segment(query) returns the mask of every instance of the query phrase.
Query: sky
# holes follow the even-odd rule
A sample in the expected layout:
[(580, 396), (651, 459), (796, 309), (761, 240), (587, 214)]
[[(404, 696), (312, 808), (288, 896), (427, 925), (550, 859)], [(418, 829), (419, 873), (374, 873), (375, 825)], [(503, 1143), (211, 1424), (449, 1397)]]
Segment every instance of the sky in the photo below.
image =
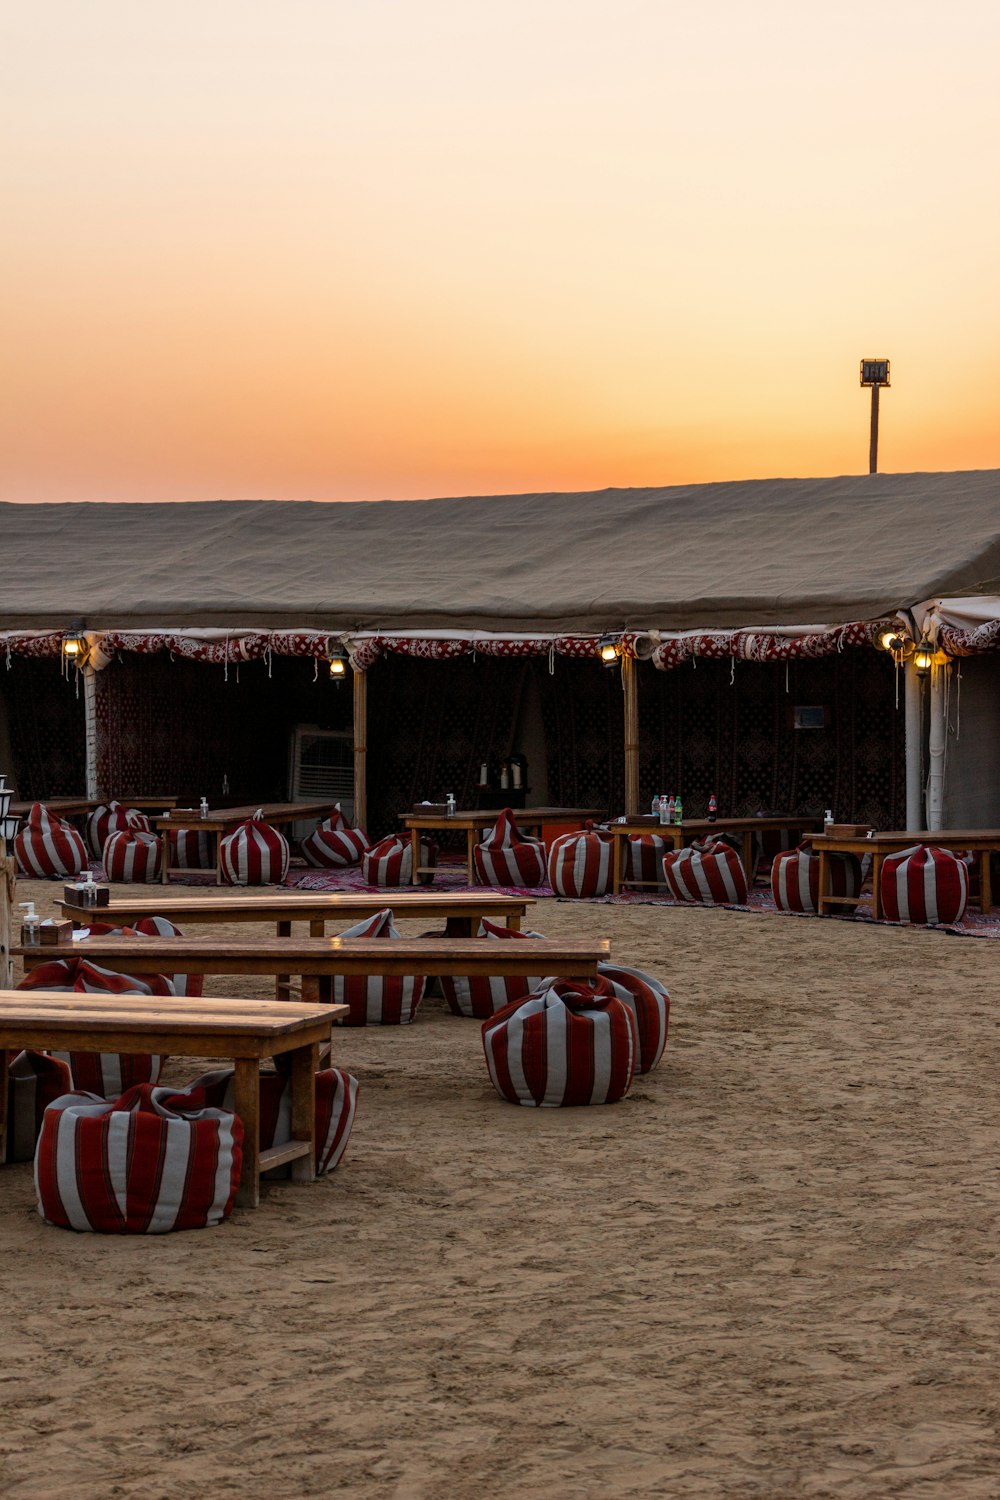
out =
[(870, 402), (857, 377), (861, 357), (890, 357), (893, 387), (882, 395), (879, 467), (890, 472), (1000, 467), (1000, 277), (1000, 7), (995, 0), (841, 0), (835, 8), (788, 0), (490, 0), (174, 0), (161, 7), (111, 0), (10, 0), (0, 11), (0, 300), (0, 500), (370, 499), (561, 490), (867, 471)]

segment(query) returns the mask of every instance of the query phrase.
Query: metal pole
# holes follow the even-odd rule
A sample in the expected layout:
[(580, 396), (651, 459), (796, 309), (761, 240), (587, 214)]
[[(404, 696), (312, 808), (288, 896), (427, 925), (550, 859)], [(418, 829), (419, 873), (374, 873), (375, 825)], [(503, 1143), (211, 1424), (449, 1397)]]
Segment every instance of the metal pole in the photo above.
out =
[(871, 408), (871, 425), (869, 463), (869, 474), (877, 473), (878, 428), (879, 410), (879, 386), (876, 382), (871, 388), (872, 393)]

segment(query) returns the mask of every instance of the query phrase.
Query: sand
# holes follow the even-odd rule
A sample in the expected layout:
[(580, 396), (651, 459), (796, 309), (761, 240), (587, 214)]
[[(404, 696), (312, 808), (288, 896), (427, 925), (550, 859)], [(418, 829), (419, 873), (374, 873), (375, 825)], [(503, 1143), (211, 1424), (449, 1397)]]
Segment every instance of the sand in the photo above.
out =
[[(607, 934), (617, 957), (661, 976), (675, 999), (666, 1059), (617, 1106), (559, 1111), (521, 1110), (498, 1100), (487, 1081), (477, 1023), (449, 1017), (440, 1000), (426, 1002), (414, 1027), (340, 1031), (335, 1056), (361, 1079), (359, 1121), (337, 1174), (311, 1187), (277, 1184), (219, 1229), (153, 1238), (79, 1236), (47, 1227), (36, 1214), (29, 1166), (0, 1171), (0, 1209), (5, 1321), (0, 1488), (5, 1497), (329, 1496), (400, 1500), (682, 1496), (988, 1497), (1000, 1495), (996, 1332), (1000, 1318), (996, 1253), (997, 942), (844, 922), (671, 908), (578, 905), (540, 902), (533, 924), (549, 936)], [(266, 993), (229, 979), (209, 982), (212, 993)], [(54, 886), (22, 882), (21, 897), (51, 898)], [(198, 1070), (185, 1060), (166, 1074), (178, 1084)]]

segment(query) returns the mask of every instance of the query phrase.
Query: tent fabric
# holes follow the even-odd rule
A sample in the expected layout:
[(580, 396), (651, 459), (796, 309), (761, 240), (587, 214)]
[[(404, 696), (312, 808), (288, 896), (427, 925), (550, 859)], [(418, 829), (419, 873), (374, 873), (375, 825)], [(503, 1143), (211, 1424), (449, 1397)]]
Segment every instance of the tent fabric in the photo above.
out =
[(929, 598), (1000, 593), (1000, 470), (768, 480), (668, 487), (382, 502), (221, 501), (153, 504), (0, 504), (0, 547), (7, 579), (0, 630), (60, 630), (79, 618), (91, 629), (210, 626), (357, 632), (432, 629), (603, 634), (606, 630), (719, 630), (825, 621), (830, 627), (874, 618)]

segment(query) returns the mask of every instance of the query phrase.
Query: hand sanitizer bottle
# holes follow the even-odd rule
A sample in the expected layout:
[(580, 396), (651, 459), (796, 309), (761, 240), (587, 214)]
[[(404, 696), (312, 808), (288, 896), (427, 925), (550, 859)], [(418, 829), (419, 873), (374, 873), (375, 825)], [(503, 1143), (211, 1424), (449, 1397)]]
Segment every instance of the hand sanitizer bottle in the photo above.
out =
[(35, 905), (33, 901), (19, 903), (26, 913), (22, 923), (21, 934), (22, 946), (31, 947), (40, 945), (40, 937), (39, 933), (40, 921), (35, 909)]

